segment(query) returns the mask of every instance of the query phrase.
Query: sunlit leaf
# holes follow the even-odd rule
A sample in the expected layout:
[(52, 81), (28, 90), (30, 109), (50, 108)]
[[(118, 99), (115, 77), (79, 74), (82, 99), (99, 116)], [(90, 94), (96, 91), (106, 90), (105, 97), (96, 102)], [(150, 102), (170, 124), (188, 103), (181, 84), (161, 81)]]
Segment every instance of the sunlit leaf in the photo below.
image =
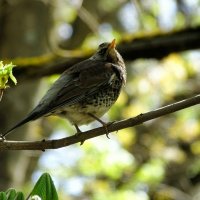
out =
[(39, 179), (35, 185), (33, 190), (32, 191), (30, 195), (31, 196), (37, 195), (38, 196), (43, 200), (58, 200), (58, 196), (56, 190), (56, 189), (50, 175), (48, 173), (44, 173)]

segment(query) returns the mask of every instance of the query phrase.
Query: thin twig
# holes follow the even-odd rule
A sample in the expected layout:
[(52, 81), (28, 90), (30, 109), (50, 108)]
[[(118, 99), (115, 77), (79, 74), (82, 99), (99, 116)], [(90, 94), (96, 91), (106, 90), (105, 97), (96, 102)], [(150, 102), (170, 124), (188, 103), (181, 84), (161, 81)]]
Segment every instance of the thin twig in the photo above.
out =
[[(0, 142), (0, 149), (1, 151), (6, 150), (36, 150), (55, 149), (68, 146), (79, 142), (105, 134), (107, 134), (104, 127), (99, 127), (101, 128), (96, 128), (91, 130), (80, 133), (80, 134), (55, 140), (45, 140), (33, 142), (25, 141), (4, 141)], [(138, 115), (138, 116), (124, 120), (115, 122), (110, 124), (111, 125), (107, 127), (107, 131), (110, 133), (111, 132), (120, 130), (126, 128), (135, 126), (143, 123), (150, 120), (155, 119), (162, 116), (178, 111), (195, 105), (200, 104), (200, 94), (190, 98), (186, 99), (166, 106), (153, 111)]]
[(0, 89), (0, 101), (1, 101), (3, 96), (4, 90), (5, 89)]

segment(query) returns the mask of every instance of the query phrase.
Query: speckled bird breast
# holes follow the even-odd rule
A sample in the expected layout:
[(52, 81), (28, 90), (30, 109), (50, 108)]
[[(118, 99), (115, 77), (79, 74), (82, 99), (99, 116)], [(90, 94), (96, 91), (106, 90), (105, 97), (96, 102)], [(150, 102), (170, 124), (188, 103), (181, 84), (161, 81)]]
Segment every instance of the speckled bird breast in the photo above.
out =
[(63, 108), (61, 112), (55, 114), (66, 118), (73, 124), (79, 125), (86, 124), (87, 124), (95, 120), (95, 119), (91, 117), (91, 116), (87, 114), (90, 113), (95, 116), (99, 118), (107, 112), (110, 108), (116, 101), (119, 96), (122, 86), (122, 80), (121, 80), (116, 76), (115, 76), (108, 87), (105, 87), (101, 89), (94, 94), (89, 96), (85, 99), (77, 103), (70, 106), (64, 107)]

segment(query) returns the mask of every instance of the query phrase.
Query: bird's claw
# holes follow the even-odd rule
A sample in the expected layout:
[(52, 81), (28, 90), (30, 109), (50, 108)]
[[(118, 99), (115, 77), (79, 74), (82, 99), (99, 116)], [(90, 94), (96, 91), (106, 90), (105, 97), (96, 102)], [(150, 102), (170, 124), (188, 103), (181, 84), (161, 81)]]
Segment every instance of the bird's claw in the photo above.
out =
[[(82, 132), (76, 124), (73, 126), (75, 126), (77, 133), (76, 131), (75, 136), (77, 136), (78, 137)], [(86, 141), (84, 140), (82, 140), (81, 142), (80, 140), (80, 145), (84, 145), (82, 144)]]
[(87, 114), (89, 115), (93, 118), (95, 119), (102, 124), (103, 128), (104, 127), (106, 131), (106, 136), (109, 140), (110, 139), (109, 134), (108, 127), (114, 123), (116, 121), (106, 123), (94, 115), (90, 113)]
[(109, 134), (110, 133), (106, 133), (106, 137), (109, 139), (110, 139)]
[(111, 121), (113, 122), (103, 123), (102, 123), (104, 128), (105, 128), (106, 132), (106, 136), (109, 140), (110, 139), (109, 134), (108, 127), (114, 123), (116, 121)]
[[(82, 132), (81, 131), (74, 134), (76, 135), (74, 136), (78, 137)], [(83, 144), (85, 141), (86, 140), (82, 140), (81, 142), (80, 140), (80, 145), (84, 145)]]

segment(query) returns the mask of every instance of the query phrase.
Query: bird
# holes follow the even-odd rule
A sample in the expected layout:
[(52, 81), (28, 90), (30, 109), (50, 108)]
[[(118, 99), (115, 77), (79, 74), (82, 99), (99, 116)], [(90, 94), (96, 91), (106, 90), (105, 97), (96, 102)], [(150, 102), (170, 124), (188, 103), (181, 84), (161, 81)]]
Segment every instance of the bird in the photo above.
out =
[(38, 119), (38, 118), (53, 115), (66, 118), (71, 124), (75, 126), (78, 134), (82, 131), (79, 128), (80, 125), (88, 124), (91, 122), (97, 120), (105, 127), (108, 125), (100, 119), (108, 111), (118, 98), (123, 86), (126, 82), (126, 67), (123, 59), (119, 52), (116, 49), (116, 41), (114, 38), (111, 42), (105, 42), (99, 45), (98, 49), (91, 57), (72, 66), (64, 71), (60, 76), (52, 85), (50, 88), (39, 102), (37, 106), (22, 120), (2, 134), (0, 137), (4, 139), (13, 130), (31, 121)]

